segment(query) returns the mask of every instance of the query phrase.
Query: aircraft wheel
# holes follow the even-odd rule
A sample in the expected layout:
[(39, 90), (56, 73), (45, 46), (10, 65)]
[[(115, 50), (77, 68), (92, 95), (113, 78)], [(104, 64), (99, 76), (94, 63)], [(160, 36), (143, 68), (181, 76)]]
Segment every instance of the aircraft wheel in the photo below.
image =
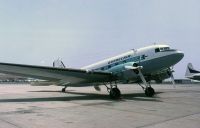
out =
[(65, 92), (67, 90), (64, 88), (62, 88), (62, 92)]
[(112, 88), (110, 91), (110, 95), (111, 99), (119, 99), (121, 97), (121, 93), (119, 89), (117, 88)]
[(154, 89), (151, 87), (147, 87), (145, 90), (145, 95), (149, 97), (153, 97), (155, 93)]

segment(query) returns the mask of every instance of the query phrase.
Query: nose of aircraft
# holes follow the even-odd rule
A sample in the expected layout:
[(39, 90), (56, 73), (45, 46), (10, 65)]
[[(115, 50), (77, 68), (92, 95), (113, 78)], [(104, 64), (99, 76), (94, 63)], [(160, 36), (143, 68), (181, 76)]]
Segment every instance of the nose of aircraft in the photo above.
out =
[(181, 51), (177, 50), (175, 54), (177, 62), (178, 62), (184, 57), (184, 53)]

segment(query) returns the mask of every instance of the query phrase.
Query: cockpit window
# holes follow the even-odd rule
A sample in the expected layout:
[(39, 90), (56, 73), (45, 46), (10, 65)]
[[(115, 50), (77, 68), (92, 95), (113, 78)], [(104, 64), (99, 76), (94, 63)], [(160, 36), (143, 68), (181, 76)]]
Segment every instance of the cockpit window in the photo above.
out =
[(162, 48), (157, 48), (155, 49), (155, 53), (160, 52), (169, 51), (170, 49), (170, 47), (160, 47)]
[(161, 49), (157, 48), (155, 49), (155, 53), (160, 52), (160, 50)]

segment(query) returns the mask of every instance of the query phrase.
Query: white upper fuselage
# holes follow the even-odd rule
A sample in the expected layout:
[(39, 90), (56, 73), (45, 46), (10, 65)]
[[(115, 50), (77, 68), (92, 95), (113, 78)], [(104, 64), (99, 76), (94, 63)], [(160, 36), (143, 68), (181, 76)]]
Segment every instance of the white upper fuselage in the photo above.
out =
[(167, 45), (152, 45), (150, 46), (149, 46), (141, 48), (135, 50), (131, 50), (127, 52), (111, 58), (98, 62), (88, 66), (82, 68), (82, 69), (91, 70), (99, 70), (112, 72), (113, 67), (123, 64), (129, 63), (132, 62), (136, 63), (144, 67), (143, 72), (152, 72), (166, 68), (168, 68), (174, 65), (182, 59), (184, 55), (183, 52), (173, 49), (169, 49), (171, 48)]

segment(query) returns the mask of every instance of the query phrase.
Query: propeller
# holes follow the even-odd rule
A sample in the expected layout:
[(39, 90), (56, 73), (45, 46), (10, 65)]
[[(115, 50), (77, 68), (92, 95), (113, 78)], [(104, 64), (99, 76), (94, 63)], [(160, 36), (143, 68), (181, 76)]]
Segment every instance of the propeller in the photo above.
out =
[(173, 68), (174, 67), (170, 68), (169, 67), (168, 74), (170, 77), (174, 88), (177, 88), (175, 86), (175, 82), (173, 74), (174, 71)]

